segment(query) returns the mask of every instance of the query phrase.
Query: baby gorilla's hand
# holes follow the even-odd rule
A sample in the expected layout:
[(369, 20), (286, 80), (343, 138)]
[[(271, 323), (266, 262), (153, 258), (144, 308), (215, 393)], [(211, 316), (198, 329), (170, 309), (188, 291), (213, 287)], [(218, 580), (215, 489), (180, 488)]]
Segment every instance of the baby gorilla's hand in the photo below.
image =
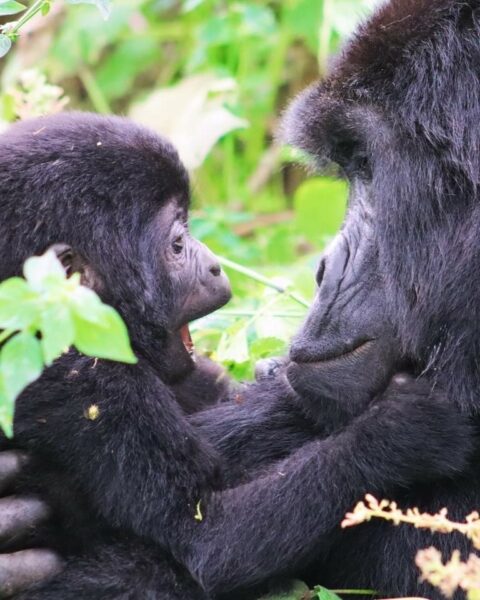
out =
[(47, 506), (38, 499), (31, 497), (19, 497), (11, 495), (5, 495), (12, 489), (25, 461), (25, 457), (21, 453), (14, 451), (2, 451), (0, 455), (0, 495), (5, 496), (0, 498), (0, 598), (7, 598), (28, 588), (33, 584), (54, 574), (61, 568), (61, 562), (56, 554), (46, 549), (23, 549), (29, 544), (25, 541), (34, 529), (38, 525), (47, 518), (49, 512)]
[[(439, 477), (453, 477), (465, 469), (473, 451), (475, 430), (468, 416), (461, 414), (452, 401), (446, 397), (438, 388), (432, 389), (430, 381), (422, 378), (416, 379), (406, 374), (399, 374), (394, 376), (387, 390), (378, 398), (367, 412), (371, 415), (373, 411), (377, 411), (378, 417), (379, 433), (383, 430), (389, 434), (383, 436), (385, 446), (389, 447), (390, 452), (395, 447), (398, 454), (398, 469), (402, 473), (401, 464), (405, 464), (409, 472), (404, 475), (407, 482), (412, 480), (412, 469), (417, 472), (418, 479), (435, 479)], [(412, 455), (416, 456), (412, 463)]]

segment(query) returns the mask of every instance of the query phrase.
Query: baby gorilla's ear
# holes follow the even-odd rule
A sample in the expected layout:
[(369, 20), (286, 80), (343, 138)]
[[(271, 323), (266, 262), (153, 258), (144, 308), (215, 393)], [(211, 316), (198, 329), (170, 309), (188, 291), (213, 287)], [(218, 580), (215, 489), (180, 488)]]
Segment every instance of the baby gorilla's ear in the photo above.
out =
[(76, 251), (68, 244), (58, 243), (50, 247), (55, 253), (65, 270), (68, 278), (74, 273), (79, 273), (81, 277), (81, 284), (97, 291), (101, 290), (101, 282), (99, 277), (93, 268), (81, 254)]

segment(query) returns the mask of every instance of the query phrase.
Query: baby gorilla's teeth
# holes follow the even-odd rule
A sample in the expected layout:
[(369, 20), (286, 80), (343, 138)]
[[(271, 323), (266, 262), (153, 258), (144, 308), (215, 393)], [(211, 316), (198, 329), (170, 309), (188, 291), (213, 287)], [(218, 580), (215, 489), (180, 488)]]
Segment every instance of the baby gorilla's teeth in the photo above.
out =
[(192, 356), (193, 356), (194, 350), (194, 344), (190, 334), (188, 323), (180, 329), (181, 338), (184, 345), (188, 353)]

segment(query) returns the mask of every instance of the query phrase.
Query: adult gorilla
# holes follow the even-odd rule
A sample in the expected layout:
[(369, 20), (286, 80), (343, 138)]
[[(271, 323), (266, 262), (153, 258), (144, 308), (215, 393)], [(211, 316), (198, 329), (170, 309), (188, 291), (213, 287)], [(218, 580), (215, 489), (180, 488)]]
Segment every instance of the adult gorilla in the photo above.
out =
[[(311, 89), (295, 103), (286, 120), (289, 139), (315, 156), (321, 165), (327, 159), (338, 163), (352, 185), (350, 206), (343, 230), (327, 254), (318, 271), (319, 291), (309, 318), (292, 346), (288, 378), (301, 397), (301, 405), (287, 407), (276, 400), (223, 407), (203, 413), (196, 421), (228, 458), (243, 464), (242, 478), (252, 479), (256, 470), (307, 438), (293, 426), (290, 417), (298, 409), (320, 429), (324, 413), (328, 422), (333, 412), (335, 427), (362, 411), (376, 389), (385, 386), (385, 372), (406, 360), (431, 387), (445, 388), (451, 400), (476, 420), (480, 371), (478, 367), (480, 302), (478, 274), (480, 267), (479, 227), (480, 123), (480, 0), (395, 0), (384, 7), (359, 31), (325, 82)], [(368, 524), (344, 534), (333, 528), (328, 536), (314, 540), (304, 535), (291, 569), (309, 560), (317, 581), (339, 587), (373, 587), (385, 595), (434, 594), (431, 589), (418, 584), (413, 559), (416, 548), (429, 545), (431, 535), (409, 530), (404, 532), (379, 524)], [(416, 485), (396, 498), (432, 511), (447, 504), (456, 517), (480, 507), (480, 476), (472, 466), (453, 481), (440, 480), (435, 486)], [(434, 540), (448, 552), (453, 546), (467, 550), (465, 541), (448, 536)], [(311, 494), (312, 481), (303, 481), (305, 488), (294, 490), (299, 511)], [(256, 576), (268, 576), (275, 570), (256, 563)], [(363, 394), (356, 394), (355, 376), (361, 376)], [(378, 358), (385, 357), (381, 378), (376, 370)], [(391, 327), (400, 342), (401, 357), (396, 350)], [(433, 450), (432, 439), (425, 439), (425, 450)], [(199, 556), (203, 568), (212, 555)], [(407, 432), (403, 441), (411, 443), (412, 430)], [(386, 433), (383, 442), (387, 448), (391, 440)], [(276, 532), (265, 536), (271, 543)], [(348, 466), (343, 462), (337, 466), (340, 471)], [(239, 563), (247, 557), (239, 551)], [(339, 498), (347, 491), (339, 487)]]

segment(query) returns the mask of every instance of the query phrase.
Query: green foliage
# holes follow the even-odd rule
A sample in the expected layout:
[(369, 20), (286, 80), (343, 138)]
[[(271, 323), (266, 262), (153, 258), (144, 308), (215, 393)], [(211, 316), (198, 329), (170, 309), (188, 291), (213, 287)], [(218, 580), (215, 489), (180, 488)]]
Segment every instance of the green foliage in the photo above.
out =
[(113, 308), (104, 304), (93, 291), (80, 285), (80, 276), (75, 274), (67, 280), (64, 269), (52, 250), (41, 256), (28, 259), (24, 266), (24, 279), (16, 277), (6, 280), (0, 284), (0, 331), (0, 340), (2, 344), (0, 352), (0, 425), (10, 434), (14, 400), (25, 387), (39, 377), (44, 367), (49, 365), (73, 344), (79, 351), (90, 356), (135, 364), (136, 359), (131, 349), (125, 324)]

